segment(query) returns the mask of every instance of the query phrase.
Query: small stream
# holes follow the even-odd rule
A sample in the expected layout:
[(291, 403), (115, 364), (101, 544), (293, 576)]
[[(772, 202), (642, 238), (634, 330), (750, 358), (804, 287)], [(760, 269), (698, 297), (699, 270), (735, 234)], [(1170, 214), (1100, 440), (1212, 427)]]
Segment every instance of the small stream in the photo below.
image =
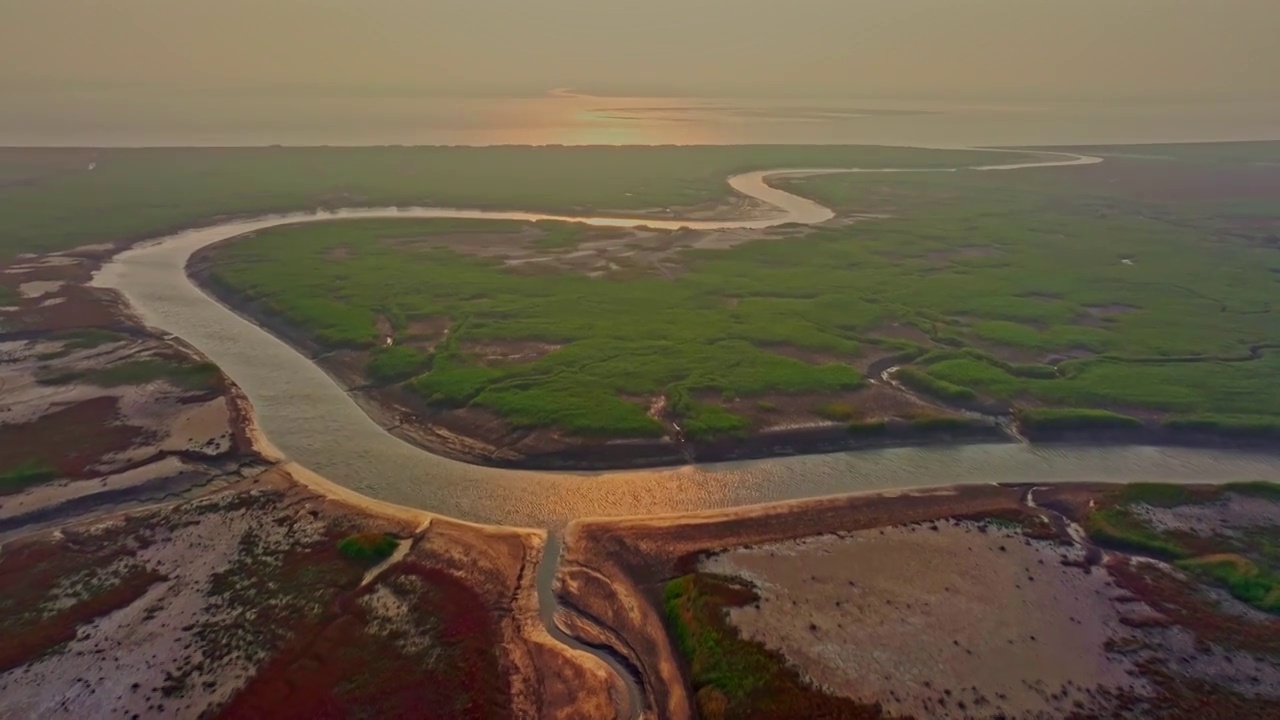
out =
[(553, 590), (555, 576), (558, 569), (563, 540), (559, 532), (549, 532), (542, 558), (537, 571), (536, 583), (540, 617), (550, 636), (557, 641), (573, 649), (589, 653), (604, 662), (623, 682), (626, 694), (624, 698), (614, 698), (619, 704), (620, 716), (627, 718), (638, 718), (643, 709), (643, 694), (637, 681), (630, 670), (610, 652), (587, 645), (561, 631), (553, 619), (559, 606)]

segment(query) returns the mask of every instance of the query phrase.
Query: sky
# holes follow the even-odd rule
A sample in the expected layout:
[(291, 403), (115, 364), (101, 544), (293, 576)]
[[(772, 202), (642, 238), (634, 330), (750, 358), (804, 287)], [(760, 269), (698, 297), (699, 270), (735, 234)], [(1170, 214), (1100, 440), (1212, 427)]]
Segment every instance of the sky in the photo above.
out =
[(589, 0), (0, 0), (0, 90), (71, 90), (142, 87), (249, 92), (435, 93), (465, 95), (537, 94), (565, 86), (601, 95), (655, 94), (976, 99), (1280, 99), (1280, 0)]

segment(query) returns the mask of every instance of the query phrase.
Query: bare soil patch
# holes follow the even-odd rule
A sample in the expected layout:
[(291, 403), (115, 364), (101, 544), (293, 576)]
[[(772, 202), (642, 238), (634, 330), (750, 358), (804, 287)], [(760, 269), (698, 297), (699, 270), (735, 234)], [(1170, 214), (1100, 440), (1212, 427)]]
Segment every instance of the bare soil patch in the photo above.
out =
[(1139, 310), (1139, 307), (1125, 304), (1107, 304), (1103, 305), (1088, 305), (1084, 307), (1090, 314), (1100, 318), (1107, 318), (1127, 314)]
[(0, 427), (0, 467), (12, 468), (34, 461), (53, 467), (60, 477), (81, 478), (94, 475), (92, 468), (105, 456), (128, 450), (143, 439), (144, 431), (140, 428), (122, 424), (119, 411), (119, 399), (112, 397), (98, 397), (50, 412), (31, 422)]
[(447, 336), (449, 331), (453, 324), (453, 319), (445, 316), (430, 316), (432, 317), (415, 318), (408, 321), (403, 333), (404, 337), (410, 339), (420, 339), (437, 340)]
[(925, 256), (927, 260), (936, 265), (942, 265), (949, 264), (958, 259), (969, 258), (995, 257), (1004, 253), (1001, 249), (991, 246), (965, 246), (963, 247), (931, 251)]
[(1067, 714), (1078, 702), (1089, 705), (1096, 690), (1136, 689), (1129, 675), (1133, 662), (1107, 653), (1107, 642), (1123, 630), (1120, 608), (1111, 599), (1118, 592), (1105, 575), (1063, 565), (1072, 553), (1053, 542), (1026, 540), (1019, 531), (979, 530), (975, 522), (889, 528), (728, 551), (700, 564), (700, 570), (749, 579), (760, 594), (759, 604), (731, 610), (730, 619), (744, 637), (776, 650), (822, 688), (865, 702), (880, 702), (889, 713), (934, 718), (1007, 715), (1016, 717)]
[(516, 232), (482, 233), (446, 233), (417, 237), (393, 238), (384, 240), (383, 244), (406, 249), (432, 249), (445, 248), (461, 254), (476, 257), (505, 257), (516, 251), (527, 248), (546, 233), (532, 223)]
[(851, 364), (848, 357), (832, 353), (782, 344), (762, 346), (763, 349), (773, 353), (814, 365), (821, 365), (837, 363)]
[(458, 349), (478, 360), (482, 365), (489, 366), (528, 363), (550, 354), (561, 348), (562, 345), (531, 340), (511, 340), (503, 341), (470, 342), (461, 344)]
[(907, 323), (886, 323), (870, 330), (865, 334), (869, 337), (903, 340), (924, 346), (932, 346), (933, 342), (930, 336), (915, 325)]

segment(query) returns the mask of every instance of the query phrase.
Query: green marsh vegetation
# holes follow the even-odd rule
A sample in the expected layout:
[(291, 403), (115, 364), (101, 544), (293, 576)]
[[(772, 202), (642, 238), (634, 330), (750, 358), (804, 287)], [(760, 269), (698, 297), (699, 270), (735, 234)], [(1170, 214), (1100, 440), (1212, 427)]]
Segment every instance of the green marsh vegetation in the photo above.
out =
[(761, 645), (744, 639), (728, 620), (728, 609), (749, 604), (757, 599), (755, 592), (738, 581), (702, 573), (695, 573), (671, 580), (664, 586), (663, 607), (667, 628), (679, 653), (687, 662), (699, 717), (709, 720), (746, 719), (786, 717), (875, 719), (884, 717), (878, 706), (864, 705), (849, 699), (828, 695), (814, 687), (783, 659)]
[[(876, 214), (851, 225), (816, 228), (800, 237), (756, 241), (725, 250), (684, 250), (677, 255), (680, 272), (669, 276), (633, 270), (596, 277), (573, 271), (505, 266), (500, 259), (463, 255), (444, 245), (401, 243), (401, 239), (460, 233), (465, 221), (352, 221), (275, 229), (219, 249), (212, 279), (332, 348), (376, 349), (380, 318), (409, 338), (416, 323), (446, 321), (448, 341), (375, 359), (386, 382), (406, 378), (412, 389), (438, 407), (486, 407), (521, 427), (555, 426), (578, 435), (645, 437), (663, 434), (663, 425), (648, 413), (654, 397), (665, 396), (671, 416), (692, 438), (743, 433), (750, 424), (722, 407), (727, 400), (785, 394), (820, 396), (852, 391), (864, 381), (850, 363), (875, 345), (919, 358), (899, 371), (900, 381), (951, 403), (986, 401), (1052, 413), (1026, 416), (1042, 423), (1117, 427), (1139, 417), (1265, 434), (1280, 418), (1280, 351), (1256, 348), (1280, 339), (1280, 315), (1272, 310), (1280, 291), (1280, 251), (1274, 243), (1280, 170), (1230, 160), (1211, 161), (1199, 149), (1186, 160), (1111, 160), (1102, 165), (1014, 172), (823, 176), (785, 182), (786, 187), (848, 214)], [(495, 365), (467, 351), (474, 343), (543, 342), (553, 349), (541, 357)], [(1248, 180), (1225, 195), (1204, 179), (1240, 176)], [(559, 232), (546, 252), (571, 253), (575, 248)], [(485, 222), (486, 232), (518, 233), (522, 225)], [(916, 329), (920, 337), (909, 340), (886, 330), (896, 325)]]
[(337, 546), (340, 553), (347, 558), (361, 562), (375, 564), (389, 558), (395, 551), (398, 546), (398, 540), (392, 535), (380, 533), (359, 533), (344, 538), (338, 542)]
[(392, 346), (375, 349), (367, 368), (368, 376), (376, 382), (391, 383), (410, 379), (429, 369), (432, 359), (431, 355), (409, 346)]
[(39, 379), (42, 384), (55, 385), (82, 382), (103, 387), (114, 387), (140, 385), (164, 381), (184, 390), (201, 391), (213, 389), (220, 379), (220, 372), (217, 366), (208, 362), (192, 362), (153, 357), (116, 363), (102, 368), (82, 372), (72, 370), (44, 376)]
[(19, 493), (30, 487), (52, 481), (57, 477), (56, 471), (52, 466), (40, 461), (29, 461), (12, 468), (0, 471), (0, 496)]
[(355, 206), (421, 205), (559, 212), (642, 210), (694, 205), (721, 200), (732, 194), (724, 179), (733, 173), (781, 167), (945, 167), (1019, 161), (1017, 154), (853, 146), (527, 147), (484, 147), (44, 149), (0, 148), (0, 213), (7, 227), (0, 241), (0, 260), (22, 252), (51, 252), (88, 244), (137, 240), (227, 217)]
[(1068, 408), (1038, 408), (1021, 411), (1017, 416), (1022, 426), (1030, 430), (1048, 430), (1052, 431), (1092, 429), (1126, 429), (1142, 427), (1142, 422), (1137, 418), (1105, 410)]
[(1151, 483), (1128, 485), (1111, 492), (1085, 519), (1085, 528), (1093, 539), (1106, 546), (1153, 556), (1173, 562), (1177, 567), (1225, 590), (1237, 599), (1265, 612), (1280, 613), (1280, 523), (1259, 526), (1254, 522), (1247, 527), (1231, 528), (1232, 532), (1212, 532), (1159, 529), (1146, 518), (1145, 512), (1169, 511), (1186, 506), (1220, 503), (1237, 496), (1280, 504), (1280, 485), (1263, 482), (1242, 482), (1209, 487)]

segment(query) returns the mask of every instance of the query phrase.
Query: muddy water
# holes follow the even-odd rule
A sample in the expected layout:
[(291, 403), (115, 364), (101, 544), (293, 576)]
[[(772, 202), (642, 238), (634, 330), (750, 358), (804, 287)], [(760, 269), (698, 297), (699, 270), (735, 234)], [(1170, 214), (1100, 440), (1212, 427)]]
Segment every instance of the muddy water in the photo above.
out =
[[(320, 369), (279, 340), (206, 296), (185, 276), (184, 264), (193, 251), (224, 238), (289, 222), (312, 222), (336, 218), (415, 217), (546, 219), (554, 216), (431, 208), (387, 209), (281, 216), (217, 225), (164, 238), (119, 255), (94, 282), (120, 290), (147, 323), (183, 337), (226, 371), (248, 393), (266, 435), (287, 456), (335, 482), (370, 497), (477, 522), (555, 528), (576, 517), (650, 514), (719, 508), (849, 492), (975, 482), (1140, 481), (1220, 481), (1257, 478), (1280, 479), (1280, 458), (1267, 455), (1205, 450), (1138, 447), (1033, 448), (1023, 445), (911, 448), (796, 457), (656, 470), (585, 473), (522, 471), (477, 467), (433, 455), (386, 434)], [(766, 173), (751, 173), (730, 179), (735, 190), (776, 206), (777, 212), (741, 221), (685, 222), (611, 218), (564, 218), (605, 225), (723, 228), (764, 227), (787, 222), (816, 223), (831, 218), (831, 211), (813, 202), (765, 185)], [(1034, 166), (1099, 162), (1096, 158), (1069, 156)], [(1028, 165), (988, 167), (1012, 171)]]

